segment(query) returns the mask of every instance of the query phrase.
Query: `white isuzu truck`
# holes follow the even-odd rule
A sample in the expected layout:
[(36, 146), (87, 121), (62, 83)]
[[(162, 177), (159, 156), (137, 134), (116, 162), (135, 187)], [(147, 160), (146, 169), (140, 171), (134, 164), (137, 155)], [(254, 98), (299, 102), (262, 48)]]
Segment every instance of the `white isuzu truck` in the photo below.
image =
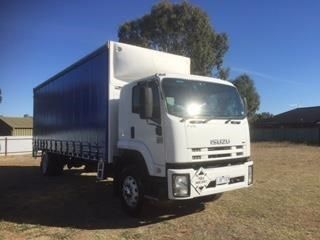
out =
[(84, 165), (89, 167), (96, 166), (98, 179), (113, 177), (115, 193), (120, 196), (124, 208), (130, 215), (138, 214), (145, 198), (164, 200), (185, 200), (217, 195), (227, 191), (248, 187), (253, 184), (253, 163), (250, 157), (250, 143), (249, 130), (245, 104), (234, 85), (227, 81), (201, 76), (191, 75), (189, 58), (116, 42), (110, 42), (38, 86), (34, 90), (34, 125), (33, 152), (34, 156), (41, 156), (41, 173), (46, 176), (60, 175), (66, 165), (70, 167)]

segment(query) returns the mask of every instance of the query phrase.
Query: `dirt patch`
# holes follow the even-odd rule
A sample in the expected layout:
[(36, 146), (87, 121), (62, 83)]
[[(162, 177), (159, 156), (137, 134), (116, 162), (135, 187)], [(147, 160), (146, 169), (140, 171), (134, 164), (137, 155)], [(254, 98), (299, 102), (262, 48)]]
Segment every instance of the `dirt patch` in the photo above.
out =
[(40, 175), (39, 166), (39, 160), (35, 160), (28, 156), (0, 157), (0, 239), (151, 239), (305, 239), (320, 239), (320, 148), (302, 145), (288, 144), (259, 143), (253, 145), (252, 156), (254, 163), (255, 185), (251, 188), (225, 193), (220, 200), (204, 204), (200, 203), (183, 206), (156, 204), (147, 204), (143, 212), (142, 217), (138, 219), (130, 218), (123, 213), (118, 199), (112, 196), (112, 181), (97, 182), (95, 176), (91, 174), (84, 174), (79, 170), (67, 170), (62, 177), (45, 178)]

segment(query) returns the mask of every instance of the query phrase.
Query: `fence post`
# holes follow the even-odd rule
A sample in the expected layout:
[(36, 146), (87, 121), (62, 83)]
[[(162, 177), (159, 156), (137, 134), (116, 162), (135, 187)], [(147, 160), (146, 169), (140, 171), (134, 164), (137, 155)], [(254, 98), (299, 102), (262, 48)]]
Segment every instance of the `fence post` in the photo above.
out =
[(7, 156), (7, 141), (8, 141), (7, 137), (5, 137), (5, 156)]

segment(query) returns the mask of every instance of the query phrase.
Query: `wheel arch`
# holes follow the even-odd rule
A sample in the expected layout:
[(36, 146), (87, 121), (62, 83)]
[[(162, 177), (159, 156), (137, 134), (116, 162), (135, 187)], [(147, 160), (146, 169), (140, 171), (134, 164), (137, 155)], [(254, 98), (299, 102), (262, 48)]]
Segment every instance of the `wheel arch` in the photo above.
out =
[(118, 147), (120, 155), (120, 161), (123, 161), (123, 163), (135, 163), (140, 164), (139, 166), (144, 168), (147, 172), (149, 176), (151, 176), (155, 174), (155, 166), (152, 155), (150, 151), (146, 145), (140, 142), (124, 140), (120, 140), (118, 143)]
[(149, 168), (148, 165), (142, 153), (136, 150), (128, 149), (121, 149), (120, 152), (120, 156), (115, 163), (115, 168), (118, 173), (126, 166), (131, 165), (133, 165), (137, 167), (143, 173), (150, 176), (152, 169), (149, 165)]

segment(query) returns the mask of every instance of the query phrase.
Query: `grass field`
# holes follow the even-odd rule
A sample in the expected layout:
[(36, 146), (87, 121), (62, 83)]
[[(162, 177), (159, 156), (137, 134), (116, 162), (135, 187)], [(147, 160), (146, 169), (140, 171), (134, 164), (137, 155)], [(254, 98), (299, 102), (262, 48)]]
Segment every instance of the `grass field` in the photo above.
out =
[(38, 166), (40, 161), (27, 156), (7, 157), (0, 157), (0, 240), (7, 239), (112, 239), (192, 239), (196, 240), (201, 239), (269, 239), (309, 239), (320, 240), (320, 147), (289, 144), (258, 143), (252, 146), (252, 155), (255, 165), (255, 184), (252, 188), (225, 193), (217, 202), (202, 203), (181, 207), (149, 203), (144, 210), (140, 219), (129, 218), (122, 211), (118, 200), (112, 196), (112, 182), (97, 182), (93, 175), (80, 175), (80, 171), (76, 170), (65, 171), (64, 177), (47, 178), (41, 177)]

